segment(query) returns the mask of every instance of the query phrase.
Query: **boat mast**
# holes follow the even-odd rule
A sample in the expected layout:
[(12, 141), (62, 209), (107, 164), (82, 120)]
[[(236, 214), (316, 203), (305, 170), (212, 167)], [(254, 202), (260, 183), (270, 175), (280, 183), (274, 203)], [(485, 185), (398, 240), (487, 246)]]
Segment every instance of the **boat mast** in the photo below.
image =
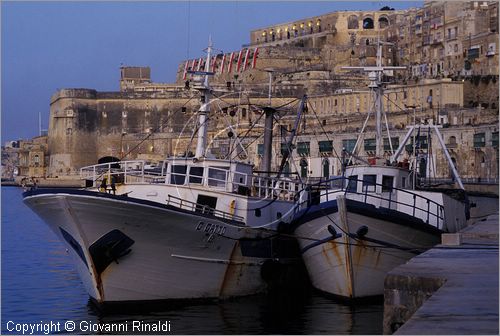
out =
[(268, 100), (269, 98), (268, 107), (264, 107), (265, 119), (264, 140), (263, 149), (262, 170), (264, 176), (270, 176), (272, 156), (272, 149), (273, 129), (273, 125), (275, 109), (271, 107), (272, 97), (271, 98), (272, 90), (272, 83), (273, 69), (265, 69), (269, 74), (269, 83)]
[(198, 111), (198, 138), (196, 150), (195, 154), (195, 158), (200, 159), (205, 157), (207, 135), (207, 131), (208, 115), (210, 111), (210, 107), (209, 100), (210, 100), (209, 75), (211, 75), (210, 70), (210, 64), (212, 49), (212, 41), (210, 35), (208, 44), (206, 61), (205, 66), (205, 71), (201, 73), (197, 73), (204, 75), (203, 85), (198, 89), (201, 94), (201, 105)]
[(364, 72), (368, 72), (368, 76), (370, 81), (369, 88), (373, 91), (375, 98), (374, 100), (375, 104), (376, 132), (376, 157), (381, 159), (383, 145), (382, 140), (382, 122), (383, 104), (382, 100), (384, 92), (382, 78), (383, 72), (387, 70), (405, 70), (406, 66), (382, 66), (382, 44), (390, 45), (392, 44), (378, 41), (377, 56), (377, 61), (376, 66), (370, 66), (360, 67), (350, 66), (342, 67), (342, 69), (351, 70), (363, 70)]

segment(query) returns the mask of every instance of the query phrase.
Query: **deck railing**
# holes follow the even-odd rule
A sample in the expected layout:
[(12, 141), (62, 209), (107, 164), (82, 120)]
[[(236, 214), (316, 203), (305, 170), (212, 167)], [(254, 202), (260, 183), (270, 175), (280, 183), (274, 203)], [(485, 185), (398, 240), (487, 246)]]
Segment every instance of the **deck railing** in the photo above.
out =
[[(381, 207), (402, 212), (421, 219), (425, 222), (434, 226), (439, 229), (443, 229), (444, 219), (444, 209), (442, 205), (426, 197), (420, 195), (410, 190), (402, 189), (388, 186), (373, 182), (367, 183), (367, 181), (360, 179), (355, 179), (344, 177), (338, 177), (309, 185), (310, 189), (322, 190), (321, 196), (326, 197), (326, 201), (336, 199), (333, 195), (342, 192), (348, 199), (352, 199), (367, 204), (372, 204), (377, 207)], [(357, 188), (350, 188), (348, 183), (364, 183), (361, 192), (358, 192)], [(315, 201), (308, 199), (309, 204)], [(376, 192), (377, 189), (384, 192)]]
[(244, 221), (243, 217), (216, 209), (203, 204), (198, 203), (190, 201), (170, 195), (168, 194), (167, 205), (171, 205), (181, 209), (211, 215), (225, 219), (231, 220)]
[(286, 178), (279, 178), (247, 174), (218, 167), (203, 167), (209, 171), (204, 175), (197, 175), (189, 172), (192, 170), (186, 168), (181, 171), (173, 171), (168, 175), (153, 169), (145, 169), (145, 161), (141, 160), (132, 160), (130, 161), (125, 161), (105, 163), (81, 168), (80, 173), (81, 178), (87, 181), (86, 186), (89, 187), (98, 188), (105, 178), (108, 187), (113, 180), (116, 184), (135, 184), (139, 183), (150, 184), (193, 185), (203, 185), (214, 189), (233, 193), (237, 193), (255, 197), (276, 199), (288, 201), (294, 201), (298, 192), (302, 187), (302, 183)]

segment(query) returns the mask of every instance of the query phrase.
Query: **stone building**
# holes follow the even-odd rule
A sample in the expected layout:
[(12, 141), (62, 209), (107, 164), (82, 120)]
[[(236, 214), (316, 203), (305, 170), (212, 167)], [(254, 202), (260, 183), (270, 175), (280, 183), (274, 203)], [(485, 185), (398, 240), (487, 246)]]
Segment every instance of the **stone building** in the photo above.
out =
[(1, 151), (1, 178), (4, 180), (11, 180), (15, 178), (18, 174), (19, 157), (19, 153), (20, 141), (19, 140), (15, 141), (10, 141), (6, 142), (4, 146), (2, 146)]
[(46, 176), (47, 162), (48, 155), (47, 136), (40, 136), (27, 141), (20, 141), (19, 151), (18, 152), (19, 156), (18, 175), (22, 177), (29, 177), (40, 178)]
[[(303, 94), (307, 94), (309, 110), (301, 124), (301, 130), (288, 170), (307, 177), (339, 174), (341, 149), (351, 150), (373, 102), (367, 88), (366, 74), (345, 70), (343, 66), (376, 65), (376, 44), (379, 39), (393, 44), (383, 46), (382, 65), (407, 65), (407, 71), (387, 72), (384, 77), (387, 87), (383, 104), (393, 142), (385, 141), (385, 156), (389, 157), (401, 141), (410, 124), (439, 124), (446, 143), (461, 174), (470, 178), (498, 178), (498, 53), (497, 46), (498, 4), (491, 2), (446, 2), (426, 1), (423, 7), (399, 11), (342, 11), (257, 29), (250, 33), (250, 42), (240, 50), (213, 56), (208, 67), (215, 74), (211, 80), (216, 100), (209, 126), (209, 142), (215, 157), (237, 157), (260, 166), (263, 128), (262, 110), (268, 103), (268, 77), (272, 75), (272, 106), (289, 106), (280, 112), (280, 119), (275, 129), (273, 170), (279, 166), (282, 147), (282, 135), (290, 131), (295, 119), (295, 108), (290, 108)], [(121, 67), (120, 92), (100, 92), (90, 89), (63, 89), (54, 94), (51, 100), (48, 145), (48, 176), (77, 174), (80, 167), (111, 159), (141, 159), (157, 161), (168, 155), (186, 155), (196, 147), (195, 113), (199, 106), (197, 91), (192, 89), (198, 79), (187, 71), (205, 69), (205, 58), (201, 57), (180, 62), (175, 83), (153, 83), (149, 67)], [(449, 177), (449, 170), (441, 153), (434, 148), (438, 143), (434, 135), (426, 140), (433, 153), (419, 163), (419, 169), (428, 176)], [(373, 156), (373, 121), (367, 123), (367, 133), (360, 143), (358, 155), (367, 158)]]

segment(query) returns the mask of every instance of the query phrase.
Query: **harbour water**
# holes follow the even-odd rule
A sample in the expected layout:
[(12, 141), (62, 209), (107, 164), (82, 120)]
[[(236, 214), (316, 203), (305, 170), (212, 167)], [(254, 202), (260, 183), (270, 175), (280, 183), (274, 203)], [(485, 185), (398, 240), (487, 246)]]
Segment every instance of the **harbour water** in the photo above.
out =
[[(100, 334), (98, 330), (89, 330), (91, 326), (119, 324), (128, 326), (126, 334), (138, 333), (132, 330), (133, 321), (142, 321), (146, 324), (168, 322), (171, 334), (382, 334), (383, 303), (363, 303), (348, 305), (323, 296), (307, 288), (300, 292), (265, 294), (216, 302), (167, 306), (156, 312), (144, 314), (113, 314), (101, 315), (92, 306), (63, 245), (41, 220), (22, 203), (22, 189), (13, 187), (2, 187), (2, 198), (2, 266), (1, 278), (2, 282), (2, 334), (20, 334), (11, 330), (17, 324), (24, 323), (33, 325), (53, 322), (61, 324), (60, 333), (69, 333), (63, 327), (68, 320), (76, 323), (75, 333)], [(86, 330), (79, 328), (87, 326)]]

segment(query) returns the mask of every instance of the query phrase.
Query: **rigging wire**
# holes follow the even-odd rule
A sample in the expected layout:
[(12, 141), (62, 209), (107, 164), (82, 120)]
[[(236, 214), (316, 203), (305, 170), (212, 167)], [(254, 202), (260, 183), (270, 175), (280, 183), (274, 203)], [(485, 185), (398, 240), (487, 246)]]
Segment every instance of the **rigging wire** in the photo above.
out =
[[(311, 105), (310, 107), (314, 115), (316, 120), (317, 120), (319, 125), (320, 125), (321, 129), (321, 130), (326, 136), (328, 141), (332, 141), (329, 136), (322, 124), (317, 114), (311, 103)], [(334, 146), (332, 146), (332, 147), (334, 154), (337, 158), (337, 159), (341, 160), (341, 159), (336, 151)]]

